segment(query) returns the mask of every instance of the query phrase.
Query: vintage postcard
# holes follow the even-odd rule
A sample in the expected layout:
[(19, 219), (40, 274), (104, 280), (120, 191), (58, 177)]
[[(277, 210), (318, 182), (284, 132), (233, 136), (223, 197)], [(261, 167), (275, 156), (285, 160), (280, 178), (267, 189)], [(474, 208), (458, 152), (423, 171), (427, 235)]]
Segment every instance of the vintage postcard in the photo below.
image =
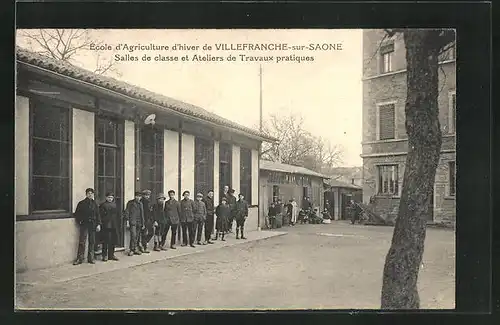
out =
[(221, 310), (324, 309), (455, 309), (455, 161), (456, 71), (455, 30), (420, 29), (249, 29), (221, 30), (199, 29), (19, 29), (16, 33), (15, 168), (15, 309)]

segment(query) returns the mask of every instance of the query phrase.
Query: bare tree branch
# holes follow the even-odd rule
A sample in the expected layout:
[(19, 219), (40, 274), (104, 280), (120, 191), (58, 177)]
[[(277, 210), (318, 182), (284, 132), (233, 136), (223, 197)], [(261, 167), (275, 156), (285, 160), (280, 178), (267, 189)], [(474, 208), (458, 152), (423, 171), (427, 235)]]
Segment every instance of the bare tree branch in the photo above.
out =
[(120, 73), (116, 68), (116, 63), (108, 51), (105, 56), (103, 51), (94, 51), (90, 52), (90, 44), (102, 44), (102, 41), (91, 36), (89, 30), (81, 29), (39, 29), (37, 30), (20, 30), (17, 37), (25, 41), (34, 52), (47, 56), (57, 60), (61, 60), (74, 65), (82, 65), (77, 59), (89, 51), (91, 55), (95, 56), (95, 67), (92, 71), (97, 74), (112, 74), (120, 75)]

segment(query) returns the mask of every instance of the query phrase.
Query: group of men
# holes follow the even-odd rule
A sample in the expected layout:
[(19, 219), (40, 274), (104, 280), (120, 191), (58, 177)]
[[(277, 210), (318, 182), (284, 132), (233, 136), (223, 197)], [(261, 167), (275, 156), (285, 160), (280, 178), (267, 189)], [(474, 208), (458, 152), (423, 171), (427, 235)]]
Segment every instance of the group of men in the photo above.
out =
[[(115, 202), (115, 197), (113, 193), (106, 193), (106, 200), (98, 206), (94, 198), (94, 189), (88, 188), (85, 192), (86, 198), (79, 202), (74, 213), (75, 218), (80, 227), (77, 257), (73, 265), (83, 264), (86, 242), (88, 237), (89, 246), (87, 259), (89, 263), (94, 264), (94, 248), (96, 240), (96, 233), (101, 233), (103, 261), (116, 260), (115, 252), (123, 219), (130, 233), (129, 256), (138, 255), (149, 253), (148, 246), (152, 238), (154, 242), (153, 251), (160, 251), (167, 250), (166, 245), (167, 234), (171, 232), (169, 247), (175, 250), (177, 238), (182, 246), (190, 246), (212, 244), (218, 239), (225, 241), (225, 235), (231, 231), (236, 220), (236, 239), (247, 239), (244, 235), (244, 225), (248, 215), (248, 205), (243, 194), (239, 193), (238, 200), (234, 195), (235, 190), (225, 186), (217, 207), (214, 203), (214, 190), (209, 190), (205, 196), (201, 193), (197, 193), (195, 201), (190, 198), (190, 191), (183, 191), (181, 201), (176, 200), (176, 192), (172, 190), (168, 191), (168, 201), (163, 193), (157, 194), (155, 203), (151, 201), (151, 190), (146, 190), (135, 193), (135, 198), (127, 202), (125, 210), (121, 213)], [(217, 218), (216, 227), (216, 236), (212, 238), (215, 215)]]
[[(297, 223), (300, 215), (300, 210), (297, 203), (293, 197), (286, 205), (282, 203), (281, 199), (277, 199), (276, 201), (272, 201), (269, 206), (268, 213), (269, 223), (269, 227), (274, 228), (276, 227), (276, 219), (282, 217), (282, 216), (288, 218), (290, 224), (293, 226)], [(304, 197), (302, 204), (302, 210), (307, 211), (312, 210), (313, 205), (309, 197)]]

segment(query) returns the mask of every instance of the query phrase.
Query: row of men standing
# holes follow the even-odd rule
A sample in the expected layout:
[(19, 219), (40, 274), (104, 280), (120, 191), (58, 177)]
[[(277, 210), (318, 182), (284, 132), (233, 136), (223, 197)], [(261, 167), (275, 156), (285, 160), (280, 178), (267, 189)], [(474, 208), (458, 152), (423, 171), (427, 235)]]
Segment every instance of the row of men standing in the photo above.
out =
[[(214, 194), (212, 190), (208, 191), (206, 196), (199, 192), (194, 201), (190, 198), (190, 191), (184, 191), (180, 202), (175, 199), (176, 193), (172, 190), (168, 191), (169, 200), (162, 194), (157, 195), (156, 202), (151, 203), (151, 191), (136, 192), (134, 199), (127, 202), (125, 209), (121, 215), (115, 203), (113, 193), (107, 193), (105, 202), (98, 206), (94, 199), (94, 190), (90, 188), (86, 190), (86, 198), (78, 203), (74, 216), (80, 227), (80, 232), (77, 258), (74, 264), (82, 264), (87, 236), (89, 241), (88, 258), (88, 263), (94, 263), (94, 249), (96, 233), (101, 231), (103, 261), (112, 260), (118, 260), (114, 251), (118, 241), (121, 222), (120, 217), (124, 220), (130, 232), (129, 256), (149, 253), (148, 244), (154, 236), (154, 251), (166, 250), (165, 245), (168, 232), (171, 231), (170, 248), (176, 250), (176, 237), (185, 246), (195, 247), (195, 237), (197, 245), (213, 244), (211, 238), (214, 226), (214, 213), (217, 217), (215, 241), (219, 238), (224, 241), (225, 234), (232, 231), (232, 225), (236, 220), (236, 239), (244, 239), (244, 224), (248, 214), (248, 204), (241, 193), (238, 200), (234, 197), (234, 191), (226, 185), (217, 208), (214, 204)], [(204, 232), (204, 242), (200, 241)]]

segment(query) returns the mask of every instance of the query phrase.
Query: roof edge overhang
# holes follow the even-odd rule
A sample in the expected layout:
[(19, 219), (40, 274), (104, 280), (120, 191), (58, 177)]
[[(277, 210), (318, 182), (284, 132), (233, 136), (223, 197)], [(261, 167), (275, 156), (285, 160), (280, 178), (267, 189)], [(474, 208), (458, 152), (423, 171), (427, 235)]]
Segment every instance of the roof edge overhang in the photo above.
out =
[(68, 76), (45, 68), (16, 59), (16, 62), (24, 67), (27, 71), (68, 83), (81, 88), (89, 89), (96, 92), (106, 94), (114, 98), (131, 102), (143, 106), (147, 105), (153, 108), (158, 114), (170, 113), (184, 119), (214, 127), (218, 129), (236, 133), (255, 140), (270, 142), (276, 142), (277, 139), (270, 137), (264, 137), (249, 133), (241, 130), (216, 123), (180, 112), (169, 107), (156, 104), (149, 101), (137, 98), (111, 90), (101, 86)]

